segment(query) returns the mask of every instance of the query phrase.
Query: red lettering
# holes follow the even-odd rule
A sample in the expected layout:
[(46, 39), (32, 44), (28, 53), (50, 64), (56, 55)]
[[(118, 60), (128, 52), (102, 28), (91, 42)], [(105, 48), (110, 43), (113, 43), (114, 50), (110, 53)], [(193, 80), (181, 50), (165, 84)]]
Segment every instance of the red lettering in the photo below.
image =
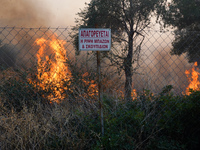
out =
[(109, 31), (106, 31), (106, 37), (109, 37)]
[(95, 30), (81, 30), (80, 36), (83, 38), (96, 38), (100, 37), (101, 38), (105, 38), (109, 37), (109, 31), (105, 30), (97, 30), (93, 29)]
[(85, 30), (81, 31), (81, 37), (84, 37), (84, 31)]

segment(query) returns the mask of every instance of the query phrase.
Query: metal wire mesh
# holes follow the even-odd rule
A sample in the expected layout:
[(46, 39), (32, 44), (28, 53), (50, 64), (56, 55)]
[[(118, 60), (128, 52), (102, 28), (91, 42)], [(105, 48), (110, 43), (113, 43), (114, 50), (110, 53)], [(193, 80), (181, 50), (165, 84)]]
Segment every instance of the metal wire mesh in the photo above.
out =
[[(1, 63), (2, 71), (10, 68), (19, 70), (23, 71), (37, 65), (37, 57), (36, 57), (39, 47), (36, 43), (36, 39), (43, 38), (47, 41), (54, 37), (64, 41), (63, 48), (66, 49), (66, 58), (69, 64), (76, 65), (81, 68), (80, 70), (85, 79), (89, 76), (93, 76), (93, 80), (95, 80), (96, 68), (95, 55), (90, 52), (82, 52), (77, 56), (74, 47), (73, 42), (70, 36), (71, 32), (72, 32), (70, 28), (26, 28), (6, 27), (2, 27), (0, 32), (1, 46)], [(184, 54), (180, 56), (170, 54), (172, 47), (172, 43), (174, 39), (174, 36), (172, 32), (148, 31), (141, 48), (140, 57), (137, 64), (139, 64), (134, 72), (133, 77), (133, 87), (136, 91), (140, 91), (143, 89), (151, 89), (153, 93), (159, 93), (163, 86), (169, 85), (173, 85), (174, 89), (174, 93), (179, 94), (184, 92), (189, 83), (186, 76), (185, 71), (190, 68), (193, 64), (188, 62), (188, 56)], [(106, 75), (103, 79), (104, 91), (123, 91), (123, 86), (124, 79), (123, 70), (117, 75), (117, 67), (112, 66), (108, 59), (104, 58), (102, 60), (102, 74)], [(46, 45), (44, 52), (46, 56), (50, 57), (54, 53), (48, 45)], [(119, 45), (115, 46), (115, 48), (111, 50), (113, 54), (114, 53), (119, 53)], [(183, 43), (183, 45), (190, 44), (190, 42), (192, 47), (192, 41), (189, 40), (189, 36)], [(198, 61), (198, 55), (193, 54), (196, 58), (192, 59)], [(194, 34), (191, 34), (192, 39), (195, 40)], [(73, 70), (75, 68), (69, 68), (69, 70)], [(196, 47), (198, 48), (198, 43)], [(111, 82), (108, 84), (106, 83)], [(134, 69), (134, 63), (133, 66)]]
[[(28, 106), (35, 104), (35, 101), (43, 99), (51, 103), (59, 103), (63, 102), (67, 103), (68, 108), (67, 112), (59, 111), (59, 108), (56, 109), (57, 112), (49, 115), (60, 115), (62, 120), (68, 115), (72, 120), (72, 124), (67, 125), (72, 128), (74, 133), (82, 127), (73, 126), (76, 124), (82, 125), (82, 120), (75, 115), (68, 112), (73, 111), (78, 107), (84, 111), (96, 112), (94, 116), (98, 113), (98, 92), (96, 55), (95, 52), (80, 52), (78, 55), (71, 35), (74, 31), (69, 28), (28, 28), (6, 27), (0, 27), (0, 78), (1, 92), (0, 98), (7, 103), (16, 106), (17, 111), (23, 110), (24, 102)], [(133, 84), (132, 86), (133, 90), (132, 94), (133, 100), (137, 98), (138, 93), (145, 93), (150, 100), (152, 96), (162, 92), (164, 87), (172, 85), (172, 92), (176, 95), (186, 95), (189, 85), (192, 80), (192, 71), (198, 71), (198, 66), (194, 66), (194, 62), (199, 62), (199, 57), (197, 49), (199, 48), (199, 32), (194, 32), (189, 35), (192, 36), (184, 39), (181, 48), (174, 44), (174, 32), (166, 31), (152, 31), (146, 31), (145, 39), (140, 49), (139, 59), (133, 65)], [(116, 63), (114, 66), (112, 60), (107, 57), (108, 53), (115, 54), (120, 54), (120, 49), (123, 45), (113, 45), (111, 52), (101, 53), (101, 60), (102, 90), (103, 96), (112, 97), (116, 107), (109, 108), (106, 113), (110, 113), (118, 116), (115, 110), (117, 109), (119, 101), (123, 101), (124, 97), (124, 86), (125, 78), (123, 69), (119, 68)], [(142, 95), (140, 98), (141, 102), (139, 107), (145, 111), (146, 115), (145, 121), (149, 120), (149, 116), (154, 115), (154, 120), (151, 121), (154, 126), (150, 132), (159, 131), (156, 127), (157, 121), (161, 115), (165, 108), (172, 109), (168, 105), (161, 109), (156, 102), (153, 110), (160, 109), (160, 114), (154, 114), (150, 107), (143, 103)], [(185, 53), (176, 55), (172, 55), (171, 50), (176, 46), (176, 50), (185, 49)], [(190, 57), (187, 51), (188, 47), (194, 51)], [(138, 128), (138, 135), (142, 135), (143, 128)], [(73, 140), (76, 134), (72, 134), (69, 140)], [(140, 136), (138, 141), (145, 141)], [(65, 127), (57, 123), (54, 126), (60, 126)], [(138, 41), (135, 41), (135, 50)], [(143, 91), (152, 91), (148, 94)], [(48, 121), (43, 124), (48, 126)], [(132, 123), (131, 119), (126, 122)], [(65, 124), (67, 120), (61, 122)], [(192, 63), (188, 63), (189, 59)], [(199, 86), (198, 81), (196, 86)], [(92, 140), (89, 137), (88, 141)], [(128, 108), (122, 108), (125, 110)], [(71, 134), (70, 132), (65, 134)]]

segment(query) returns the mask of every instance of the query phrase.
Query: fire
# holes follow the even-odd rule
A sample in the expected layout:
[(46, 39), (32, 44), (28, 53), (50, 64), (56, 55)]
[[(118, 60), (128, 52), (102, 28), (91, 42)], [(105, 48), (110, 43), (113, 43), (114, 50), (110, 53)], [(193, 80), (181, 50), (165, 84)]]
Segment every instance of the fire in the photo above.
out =
[(86, 87), (87, 86), (88, 87), (87, 91), (87, 95), (91, 97), (94, 97), (98, 94), (97, 85), (94, 80), (88, 80), (87, 78), (89, 77), (89, 73), (87, 72), (86, 72), (82, 75), (83, 79), (82, 80)]
[[(35, 81), (30, 81), (37, 87), (38, 87), (43, 90), (50, 91), (52, 92), (47, 96), (51, 103), (52, 102), (56, 102), (58, 103), (66, 97), (65, 90), (70, 90), (69, 87), (71, 83), (71, 81), (72, 75), (66, 62), (67, 59), (66, 54), (66, 49), (63, 47), (66, 42), (57, 38), (56, 39), (56, 35), (52, 35), (49, 39), (41, 38), (36, 39), (35, 43), (40, 47), (36, 55), (37, 59), (37, 82)], [(54, 54), (49, 56), (45, 54), (49, 51), (52, 51)]]
[[(185, 73), (189, 81), (189, 84), (187, 88), (186, 89), (186, 93), (185, 91), (186, 95), (190, 95), (190, 89), (195, 90), (193, 91), (198, 90), (200, 90), (200, 83), (198, 79), (198, 77), (200, 73), (194, 69), (198, 66), (197, 62), (195, 62), (193, 68), (192, 68), (190, 72), (190, 70), (186, 70)], [(191, 77), (190, 75), (191, 73)]]
[[(132, 101), (137, 100), (138, 95), (136, 89), (132, 89), (131, 94), (132, 100), (134, 100)], [(124, 97), (124, 92), (120, 90), (115, 91), (118, 93), (119, 97), (124, 98), (125, 96)]]
[[(64, 46), (67, 43), (63, 40), (58, 39), (56, 35), (53, 35), (47, 39), (43, 38), (39, 38), (35, 40), (35, 44), (39, 46), (39, 50), (38, 50), (36, 55), (37, 61), (37, 73), (35, 79), (30, 78), (28, 79), (31, 84), (32, 84), (39, 90), (45, 91), (44, 97), (47, 97), (50, 102), (54, 102), (59, 103), (64, 99), (68, 96), (67, 95), (66, 91), (73, 92), (73, 89), (69, 87), (71, 87), (73, 77), (68, 65), (67, 62), (68, 59), (66, 55), (67, 52)], [(93, 98), (97, 95), (98, 91), (97, 90), (97, 85), (94, 80), (90, 80), (89, 77), (89, 72), (88, 74), (87, 72), (82, 75), (82, 79), (81, 79), (84, 85), (83, 85), (86, 89), (86, 93), (79, 95), (81, 96)]]
[(137, 99), (137, 94), (136, 89), (133, 89), (131, 93), (132, 99), (135, 100)]

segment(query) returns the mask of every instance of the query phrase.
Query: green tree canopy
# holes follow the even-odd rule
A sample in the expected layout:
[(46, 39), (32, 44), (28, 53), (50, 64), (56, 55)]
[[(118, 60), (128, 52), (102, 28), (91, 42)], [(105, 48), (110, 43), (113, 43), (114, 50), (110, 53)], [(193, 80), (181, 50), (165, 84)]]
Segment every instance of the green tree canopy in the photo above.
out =
[(184, 53), (186, 53), (188, 57), (189, 62), (193, 62), (197, 61), (199, 65), (200, 63), (200, 0), (172, 0), (171, 3), (167, 3), (169, 4), (164, 6), (166, 6), (162, 11), (161, 15), (165, 25), (171, 26), (175, 27), (175, 39), (172, 44), (173, 46), (173, 50), (172, 48), (171, 54), (176, 55), (180, 55)]

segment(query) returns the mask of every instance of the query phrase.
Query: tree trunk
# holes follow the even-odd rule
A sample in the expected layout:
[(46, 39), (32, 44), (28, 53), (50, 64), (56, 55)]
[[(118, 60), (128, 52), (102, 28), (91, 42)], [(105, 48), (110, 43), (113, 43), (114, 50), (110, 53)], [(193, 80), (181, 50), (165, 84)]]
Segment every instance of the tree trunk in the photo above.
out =
[(133, 51), (133, 36), (134, 32), (132, 30), (129, 35), (129, 42), (128, 40), (129, 44), (128, 42), (129, 45), (128, 54), (126, 58), (124, 59), (124, 63), (125, 79), (125, 99), (127, 102), (132, 100), (131, 91), (132, 93), (132, 67)]

